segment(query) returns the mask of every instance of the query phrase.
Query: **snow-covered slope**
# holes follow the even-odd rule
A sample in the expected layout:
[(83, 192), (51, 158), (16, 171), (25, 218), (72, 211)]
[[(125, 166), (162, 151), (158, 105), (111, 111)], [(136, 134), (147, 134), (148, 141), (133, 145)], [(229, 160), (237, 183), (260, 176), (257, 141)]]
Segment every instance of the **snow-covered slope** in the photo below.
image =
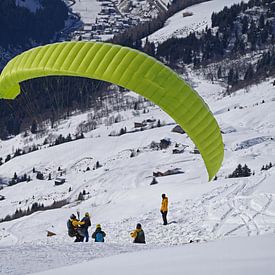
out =
[[(161, 43), (168, 39), (172, 37), (183, 37), (187, 36), (191, 32), (200, 31), (206, 28), (206, 26), (211, 27), (211, 16), (213, 12), (217, 12), (221, 10), (226, 6), (230, 7), (232, 5), (241, 2), (238, 0), (212, 0), (210, 1), (191, 6), (177, 13), (171, 17), (167, 20), (164, 27), (152, 34), (148, 37), (149, 41), (159, 43)], [(249, 2), (246, 0), (242, 2)]]
[[(1, 176), (11, 177), (15, 170), (19, 173), (30, 172), (33, 167), (44, 172), (57, 173), (57, 167), (61, 166), (66, 173), (66, 184), (55, 187), (53, 181), (43, 181), (35, 180), (18, 184), (14, 186), (5, 188), (0, 193), (7, 198), (0, 203), (2, 217), (20, 207), (24, 209), (36, 201), (46, 205), (60, 199), (69, 198), (71, 203), (60, 209), (36, 213), (30, 216), (1, 224), (0, 237), (0, 244), (5, 246), (15, 244), (19, 247), (24, 243), (49, 245), (67, 243), (72, 241), (66, 234), (66, 220), (71, 213), (79, 210), (81, 214), (87, 211), (91, 213), (93, 226), (100, 222), (107, 233), (106, 242), (113, 245), (123, 244), (124, 248), (113, 249), (114, 254), (133, 250), (129, 234), (137, 222), (141, 222), (147, 235), (147, 243), (155, 247), (186, 243), (192, 240), (206, 241), (233, 236), (247, 236), (268, 233), (275, 233), (274, 168), (261, 172), (261, 167), (270, 162), (274, 163), (274, 89), (270, 81), (226, 97), (219, 95), (223, 87), (198, 79), (195, 87), (207, 101), (219, 122), (224, 133), (225, 151), (225, 161), (216, 181), (207, 183), (207, 176), (200, 156), (191, 153), (194, 147), (187, 136), (170, 132), (174, 125), (113, 137), (107, 136), (111, 131), (126, 126), (129, 130), (134, 121), (152, 117), (168, 122), (172, 121), (162, 111), (155, 107), (151, 108), (149, 113), (133, 118), (129, 112), (126, 120), (108, 127), (101, 127), (87, 135), (85, 139), (60, 145), (15, 158), (0, 167)], [(161, 193), (167, 193), (170, 201), (169, 221), (173, 222), (167, 227), (162, 227), (159, 209)], [(247, 178), (227, 179), (228, 174), (234, 170), (238, 163), (247, 164), (256, 174)], [(158, 184), (150, 185), (153, 171), (165, 171), (172, 168), (181, 168), (184, 174), (157, 178)], [(157, 141), (168, 136), (173, 143), (170, 149), (158, 151), (152, 151), (147, 147), (153, 140)], [(60, 132), (65, 133), (75, 127), (74, 118), (60, 125)], [(171, 152), (176, 142), (188, 146), (184, 153), (175, 155)], [(79, 193), (84, 189), (90, 193), (82, 203), (76, 201)], [(103, 165), (100, 169), (86, 171), (87, 166), (92, 168), (97, 160)], [(130, 158), (131, 149), (141, 149), (136, 157)], [(46, 237), (46, 230), (54, 231), (57, 235), (51, 238)], [(58, 266), (49, 262), (49, 268)], [(101, 255), (111, 255), (105, 252)], [(6, 147), (2, 141), (2, 148)], [(46, 269), (44, 267), (35, 271)]]
[[(0, 193), (5, 199), (0, 202), (0, 218), (14, 213), (17, 208), (26, 209), (36, 202), (49, 205), (56, 201), (67, 199), (68, 203), (62, 208), (36, 212), (29, 216), (0, 224), (0, 270), (5, 274), (23, 274), (51, 269), (104, 257), (141, 250), (138, 255), (125, 254), (112, 258), (102, 259), (83, 264), (83, 268), (95, 271), (100, 268), (102, 274), (119, 274), (135, 274), (129, 265), (136, 267), (132, 259), (139, 257), (147, 263), (146, 259), (152, 259), (152, 265), (142, 271), (142, 274), (151, 274), (165, 272), (169, 274), (197, 274), (202, 266), (205, 274), (274, 274), (274, 265), (269, 258), (274, 258), (275, 210), (275, 166), (275, 100), (273, 79), (237, 92), (229, 96), (223, 96), (225, 88), (218, 83), (212, 83), (190, 72), (191, 83), (209, 105), (221, 127), (225, 146), (225, 159), (216, 181), (207, 182), (207, 175), (201, 156), (193, 153), (195, 147), (186, 135), (170, 132), (175, 125), (174, 121), (155, 105), (145, 108), (150, 112), (135, 114), (131, 111), (119, 111), (122, 121), (107, 126), (103, 125), (85, 134), (85, 139), (75, 141), (47, 148), (14, 158), (0, 167), (0, 178), (10, 179), (16, 173), (20, 176), (26, 173), (32, 177), (32, 181), (19, 183), (13, 186), (5, 187)], [(35, 135), (24, 136), (20, 135), (9, 140), (0, 142), (0, 156), (4, 157), (17, 149), (43, 143), (46, 136), (57, 137), (60, 133), (64, 136), (75, 133), (80, 123), (87, 120), (89, 113), (75, 115), (67, 120), (62, 121), (55, 129), (48, 129), (47, 136)], [(78, 212), (82, 215), (87, 211), (91, 213), (92, 223), (92, 231), (98, 222), (107, 234), (105, 245), (97, 245), (90, 242), (86, 244), (72, 244), (72, 239), (67, 235), (66, 222), (70, 214)], [(108, 136), (112, 132), (118, 132), (125, 126), (129, 132), (134, 129), (134, 123), (150, 119), (160, 120), (163, 126), (117, 136)], [(129, 233), (139, 221), (145, 230), (147, 246), (133, 246)], [(169, 196), (169, 226), (163, 227), (159, 210), (162, 192)], [(239, 164), (248, 164), (254, 175), (244, 178), (227, 178)], [(179, 169), (184, 173), (157, 178), (158, 184), (150, 185), (154, 171), (164, 172), (172, 169)], [(164, 150), (153, 150), (150, 146), (152, 141), (158, 142), (163, 138), (170, 138), (171, 146)], [(51, 173), (52, 180), (37, 180), (32, 171), (34, 167), (47, 177)], [(55, 186), (53, 179), (61, 173), (67, 179), (63, 185)], [(84, 190), (86, 194), (83, 201), (78, 200), (79, 193)], [(260, 169), (271, 162), (274, 166), (268, 170)], [(181, 154), (173, 154), (173, 149), (185, 149)], [(166, 260), (172, 263), (172, 269), (165, 269)], [(57, 236), (47, 237), (47, 230), (54, 232)], [(102, 167), (92, 170), (98, 160)], [(216, 9), (210, 5), (218, 1), (208, 1), (208, 8)], [(78, 265), (69, 270), (82, 270)], [(163, 248), (156, 251), (145, 251), (153, 248)], [(183, 246), (175, 248), (164, 248), (175, 245)], [(117, 265), (125, 269), (117, 271)], [(58, 269), (54, 274), (63, 274)], [(248, 238), (240, 238), (247, 236), (259, 236)], [(204, 8), (199, 17), (206, 12)], [(118, 113), (109, 114), (116, 117)], [(196, 242), (189, 245), (190, 241)], [(218, 267), (214, 268), (216, 262)]]
[[(258, 238), (237, 238), (230, 240), (226, 240), (204, 244), (195, 244), (174, 248), (168, 248), (160, 250), (153, 250), (129, 254), (124, 254), (107, 258), (99, 259), (77, 265), (39, 273), (46, 275), (55, 275), (83, 273), (88, 270), (93, 270), (94, 273), (106, 274), (137, 275), (141, 274), (148, 275), (184, 274), (201, 275), (201, 274), (222, 275), (241, 275), (248, 274), (252, 275), (265, 274), (273, 274), (275, 269), (275, 265), (274, 261), (275, 253), (274, 247), (275, 243), (275, 235), (268, 236), (262, 236)], [(103, 246), (98, 246), (99, 249)]]
[(85, 23), (94, 23), (97, 16), (101, 9), (101, 2), (96, 0), (78, 0), (74, 1), (68, 0), (64, 0), (69, 6), (70, 4), (73, 11), (81, 16), (81, 20)]

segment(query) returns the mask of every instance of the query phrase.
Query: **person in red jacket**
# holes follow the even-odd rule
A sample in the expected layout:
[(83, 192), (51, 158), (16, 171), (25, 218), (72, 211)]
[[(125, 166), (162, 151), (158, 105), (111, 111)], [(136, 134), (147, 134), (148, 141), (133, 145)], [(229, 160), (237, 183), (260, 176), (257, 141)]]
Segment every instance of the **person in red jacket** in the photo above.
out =
[(168, 206), (168, 197), (164, 194), (162, 194), (162, 201), (160, 211), (162, 215), (163, 221), (163, 225), (167, 225), (168, 224), (167, 222)]

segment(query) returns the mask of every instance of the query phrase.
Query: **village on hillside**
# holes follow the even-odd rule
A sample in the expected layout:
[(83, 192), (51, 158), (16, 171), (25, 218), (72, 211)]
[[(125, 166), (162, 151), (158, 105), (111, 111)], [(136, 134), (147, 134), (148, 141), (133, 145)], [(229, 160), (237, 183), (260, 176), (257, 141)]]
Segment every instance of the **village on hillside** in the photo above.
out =
[[(148, 11), (144, 10), (144, 1), (129, 1), (107, 0), (96, 0), (100, 6), (100, 11), (94, 20), (91, 18), (83, 18), (80, 12), (76, 12), (76, 15), (80, 17), (83, 23), (81, 28), (72, 33), (72, 40), (82, 40), (87, 41), (94, 40), (101, 41), (101, 40), (105, 41), (111, 38), (116, 34), (120, 33), (129, 28), (138, 24), (143, 21), (147, 21), (156, 16), (159, 11), (167, 9), (165, 5), (155, 6), (157, 12), (153, 13), (151, 11), (151, 6), (147, 4), (145, 7), (147, 7)], [(142, 9), (142, 15), (138, 12)]]

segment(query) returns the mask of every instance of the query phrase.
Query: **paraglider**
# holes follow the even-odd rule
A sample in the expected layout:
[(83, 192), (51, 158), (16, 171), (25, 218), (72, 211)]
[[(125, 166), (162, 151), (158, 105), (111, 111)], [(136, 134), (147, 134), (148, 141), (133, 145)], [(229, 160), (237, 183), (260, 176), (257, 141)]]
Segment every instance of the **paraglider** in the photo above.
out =
[(209, 108), (196, 91), (195, 91), (172, 70), (160, 62), (144, 53), (130, 48), (108, 43), (96, 42), (63, 42), (39, 47), (26, 51), (12, 59), (5, 67), (0, 77), (0, 98), (7, 99), (14, 99), (20, 92), (20, 82), (34, 78), (50, 76), (77, 76), (101, 80), (113, 83), (133, 91), (141, 95), (159, 106), (179, 124), (189, 136), (199, 150), (205, 163), (210, 180), (214, 177), (222, 164), (224, 153), (224, 148), (219, 127)]

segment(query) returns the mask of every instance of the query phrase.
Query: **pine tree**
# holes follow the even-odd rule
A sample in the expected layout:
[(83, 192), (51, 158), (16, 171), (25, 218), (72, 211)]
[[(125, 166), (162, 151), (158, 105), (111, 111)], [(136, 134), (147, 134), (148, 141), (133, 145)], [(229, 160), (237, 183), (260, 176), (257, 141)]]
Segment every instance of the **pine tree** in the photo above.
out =
[(10, 154), (8, 154), (5, 160), (5, 162), (7, 162), (11, 160), (11, 158)]
[(229, 71), (228, 76), (228, 85), (232, 85), (234, 81), (234, 71), (232, 67)]
[(31, 133), (35, 134), (37, 131), (37, 124), (36, 120), (33, 120), (31, 127)]
[(220, 79), (222, 78), (222, 70), (220, 65), (217, 72), (217, 78)]
[(81, 191), (78, 196), (78, 200), (81, 201), (85, 200), (84, 199), (83, 193)]
[(246, 164), (245, 164), (243, 168), (243, 171), (242, 175), (243, 177), (247, 177), (251, 176), (251, 168), (250, 170)]
[(255, 72), (254, 74), (254, 70), (252, 64), (250, 64), (245, 74), (244, 79), (245, 80), (252, 80), (254, 76)]

